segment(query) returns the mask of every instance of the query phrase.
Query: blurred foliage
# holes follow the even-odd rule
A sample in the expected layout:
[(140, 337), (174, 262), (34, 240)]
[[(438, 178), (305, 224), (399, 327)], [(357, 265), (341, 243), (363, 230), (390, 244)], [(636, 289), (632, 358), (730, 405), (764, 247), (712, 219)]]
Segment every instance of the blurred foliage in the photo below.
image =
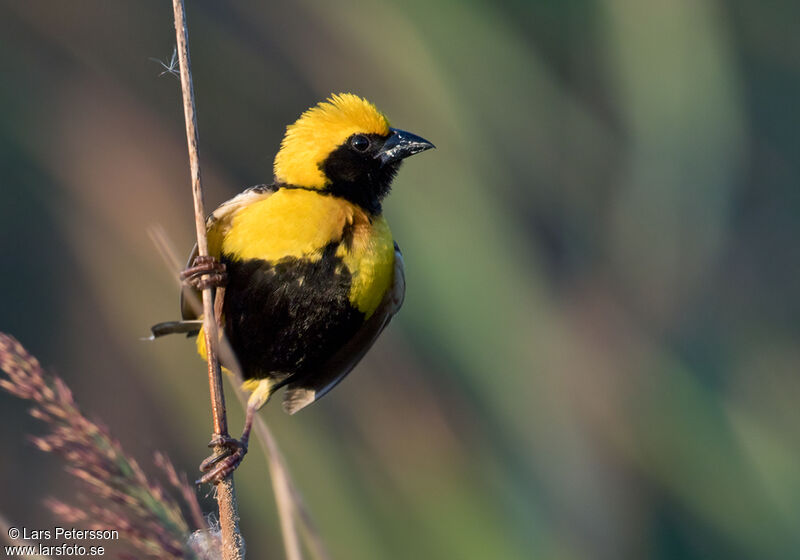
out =
[[(291, 419), (273, 405), (265, 411), (335, 558), (672, 559), (800, 558), (800, 345), (800, 261), (796, 244), (800, 231), (800, 40), (797, 2), (727, 0), (465, 1), (220, 2), (197, 0), (188, 9), (207, 205), (217, 204), (246, 186), (271, 180), (271, 163), (286, 124), (330, 92), (353, 91), (373, 100), (398, 126), (431, 139), (439, 148), (406, 164), (385, 207), (408, 266), (405, 309), (361, 367), (321, 403)], [(150, 57), (169, 59), (173, 37), (170, 5), (160, 2), (0, 0), (0, 225), (3, 307), (0, 324), (68, 380), (83, 408), (107, 422), (115, 436), (143, 457), (164, 448), (188, 471), (201, 461), (209, 429), (207, 384), (191, 343), (183, 339), (141, 343), (149, 324), (178, 315), (174, 283), (147, 238), (147, 226), (161, 223), (179, 248), (190, 248), (193, 228), (179, 87)], [(8, 395), (0, 395), (0, 433), (11, 450), (0, 461), (0, 507), (21, 525), (46, 527), (41, 500), (69, 481), (25, 442), (34, 427)], [(237, 475), (247, 547), (257, 557), (281, 557), (280, 538), (263, 458), (253, 452)], [(241, 425), (241, 412), (233, 405), (232, 427)]]

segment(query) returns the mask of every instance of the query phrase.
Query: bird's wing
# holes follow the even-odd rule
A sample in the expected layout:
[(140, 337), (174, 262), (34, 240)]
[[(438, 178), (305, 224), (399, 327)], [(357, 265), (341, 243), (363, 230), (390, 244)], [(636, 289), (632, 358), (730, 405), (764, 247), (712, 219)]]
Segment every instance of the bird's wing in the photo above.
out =
[(319, 399), (339, 383), (358, 363), (374, 343), (383, 330), (402, 305), (405, 293), (405, 284), (403, 256), (395, 242), (395, 260), (393, 282), (379, 306), (372, 315), (349, 341), (319, 370), (303, 381), (289, 383), (283, 401), (283, 408), (288, 414), (293, 414)]
[[(258, 185), (249, 188), (223, 203), (206, 219), (206, 230), (208, 235), (209, 253), (213, 256), (219, 258), (222, 240), (230, 228), (234, 217), (239, 210), (257, 201), (265, 199), (276, 191), (276, 187), (272, 185)], [(200, 292), (190, 287), (184, 287), (181, 293), (181, 311), (183, 320), (191, 320), (199, 318), (199, 308), (198, 303), (201, 298)], [(191, 266), (198, 253), (196, 243), (190, 254), (187, 264), (187, 268)]]

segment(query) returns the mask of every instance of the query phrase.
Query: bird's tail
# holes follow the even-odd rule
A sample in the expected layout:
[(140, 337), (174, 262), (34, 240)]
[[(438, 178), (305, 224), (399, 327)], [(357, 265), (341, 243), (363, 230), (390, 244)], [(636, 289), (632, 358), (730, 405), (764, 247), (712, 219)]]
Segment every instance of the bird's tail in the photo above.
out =
[(156, 324), (151, 327), (151, 335), (150, 339), (154, 339), (163, 336), (171, 334), (185, 334), (189, 337), (196, 336), (199, 332), (203, 324), (202, 320), (183, 320), (181, 321), (169, 321)]

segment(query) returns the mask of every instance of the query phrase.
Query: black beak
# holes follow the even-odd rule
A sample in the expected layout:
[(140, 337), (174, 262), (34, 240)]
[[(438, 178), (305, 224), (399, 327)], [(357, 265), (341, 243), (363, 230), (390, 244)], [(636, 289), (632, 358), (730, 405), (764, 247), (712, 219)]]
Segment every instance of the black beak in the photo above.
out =
[(382, 148), (374, 157), (381, 159), (381, 166), (397, 162), (409, 156), (435, 147), (432, 143), (414, 134), (398, 129), (390, 128), (391, 134), (385, 142)]

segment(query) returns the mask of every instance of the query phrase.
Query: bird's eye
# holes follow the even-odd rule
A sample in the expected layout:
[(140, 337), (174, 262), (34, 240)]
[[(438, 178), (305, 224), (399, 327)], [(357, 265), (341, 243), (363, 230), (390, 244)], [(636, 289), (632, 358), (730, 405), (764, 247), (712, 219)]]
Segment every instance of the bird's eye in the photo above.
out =
[(353, 136), (350, 142), (351, 146), (356, 150), (360, 152), (364, 152), (368, 150), (370, 146), (370, 141), (368, 137), (362, 134), (358, 134)]

